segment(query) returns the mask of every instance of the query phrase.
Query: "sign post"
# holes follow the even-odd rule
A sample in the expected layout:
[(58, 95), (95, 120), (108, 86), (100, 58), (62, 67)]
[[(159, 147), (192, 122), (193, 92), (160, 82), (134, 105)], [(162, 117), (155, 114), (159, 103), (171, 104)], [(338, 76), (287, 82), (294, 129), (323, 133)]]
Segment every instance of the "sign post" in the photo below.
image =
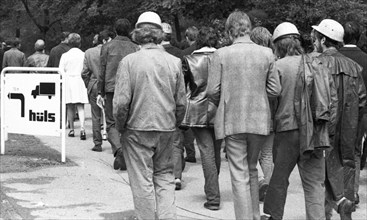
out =
[(6, 67), (1, 73), (1, 154), (5, 154), (5, 142), (7, 132), (34, 135), (61, 136), (61, 161), (66, 162), (65, 149), (65, 114), (66, 110), (64, 90), (65, 85), (63, 81), (62, 73), (59, 68), (38, 68), (16, 67)]

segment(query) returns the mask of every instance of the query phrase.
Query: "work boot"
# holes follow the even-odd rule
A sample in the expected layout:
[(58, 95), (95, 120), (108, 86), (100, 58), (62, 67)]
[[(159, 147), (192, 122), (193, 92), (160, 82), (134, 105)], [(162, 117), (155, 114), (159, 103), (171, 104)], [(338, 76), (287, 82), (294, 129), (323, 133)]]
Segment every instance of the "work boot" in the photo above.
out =
[(119, 169), (125, 171), (123, 170), (127, 170), (126, 164), (125, 161), (122, 150), (120, 147), (115, 153), (115, 155), (114, 153), (115, 159), (113, 165), (114, 169), (117, 170)]
[(352, 220), (351, 215), (354, 210), (355, 212), (354, 203), (347, 199), (345, 199), (338, 205), (338, 209), (337, 211), (340, 215), (341, 220)]

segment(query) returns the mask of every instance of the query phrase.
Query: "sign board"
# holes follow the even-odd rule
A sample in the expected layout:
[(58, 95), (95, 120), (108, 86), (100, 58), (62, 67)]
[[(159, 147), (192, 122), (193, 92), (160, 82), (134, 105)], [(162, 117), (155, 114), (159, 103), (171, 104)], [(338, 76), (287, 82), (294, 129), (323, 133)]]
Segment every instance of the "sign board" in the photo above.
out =
[[(65, 162), (65, 103), (60, 99), (65, 96), (61, 94), (63, 90), (61, 89), (62, 79), (58, 68), (14, 68), (5, 68), (2, 73), (1, 88), (1, 123), (2, 143), (3, 141), (3, 133), (16, 133), (34, 135), (61, 136), (62, 140), (62, 162)], [(1, 143), (1, 152), (3, 155), (5, 146)], [(25, 71), (34, 73), (24, 73)], [(41, 73), (46, 71), (48, 73)]]
[(7, 74), (5, 86), (2, 90), (4, 93), (5, 98), (4, 102), (5, 108), (4, 122), (5, 128), (9, 133), (18, 133), (36, 135), (60, 136), (60, 128), (61, 124), (60, 119), (60, 78), (59, 74)]

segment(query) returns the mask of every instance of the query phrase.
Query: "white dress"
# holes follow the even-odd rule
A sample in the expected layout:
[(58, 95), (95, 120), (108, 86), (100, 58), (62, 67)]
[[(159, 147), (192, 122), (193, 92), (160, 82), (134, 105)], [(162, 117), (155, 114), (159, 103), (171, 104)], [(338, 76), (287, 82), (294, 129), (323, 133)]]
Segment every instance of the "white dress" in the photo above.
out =
[(66, 104), (75, 103), (88, 103), (88, 99), (87, 90), (81, 76), (81, 73), (83, 68), (84, 56), (84, 52), (77, 48), (71, 48), (67, 53), (62, 54), (59, 65), (60, 69), (64, 72), (65, 86), (65, 90)]

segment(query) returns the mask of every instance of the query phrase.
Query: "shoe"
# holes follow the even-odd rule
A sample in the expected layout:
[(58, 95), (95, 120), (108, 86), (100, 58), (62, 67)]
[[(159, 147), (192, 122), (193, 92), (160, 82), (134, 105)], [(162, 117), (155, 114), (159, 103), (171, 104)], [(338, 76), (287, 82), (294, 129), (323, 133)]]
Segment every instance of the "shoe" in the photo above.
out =
[(122, 150), (120, 147), (115, 153), (115, 155), (114, 153), (115, 159), (113, 165), (114, 170), (118, 170), (119, 169), (124, 171), (127, 170), (127, 169), (124, 157), (123, 156)]
[(210, 210), (214, 211), (219, 210), (219, 204), (210, 204), (209, 202), (205, 202), (204, 205), (204, 207)]
[(68, 134), (68, 137), (75, 137), (75, 135), (74, 130), (70, 130)]
[(263, 202), (265, 198), (266, 192), (268, 188), (269, 185), (263, 181), (260, 181), (259, 184), (259, 201)]
[(102, 147), (100, 146), (96, 146), (98, 145), (94, 146), (91, 150), (97, 152), (102, 152)]
[(178, 178), (176, 178), (175, 181), (175, 190), (180, 190), (182, 188), (182, 184), (180, 179)]
[(337, 211), (340, 215), (341, 220), (352, 220), (351, 215), (352, 212), (355, 211), (354, 204), (350, 200), (346, 199), (345, 199), (338, 205), (338, 209)]
[(81, 130), (80, 133), (80, 140), (86, 140), (86, 135), (85, 130)]
[(273, 220), (273, 218), (271, 216), (263, 215), (260, 217), (260, 220)]
[(358, 205), (360, 201), (359, 196), (359, 194), (357, 193), (355, 193), (355, 204)]
[(196, 158), (194, 157), (185, 157), (185, 161), (188, 162), (192, 163), (196, 163)]

